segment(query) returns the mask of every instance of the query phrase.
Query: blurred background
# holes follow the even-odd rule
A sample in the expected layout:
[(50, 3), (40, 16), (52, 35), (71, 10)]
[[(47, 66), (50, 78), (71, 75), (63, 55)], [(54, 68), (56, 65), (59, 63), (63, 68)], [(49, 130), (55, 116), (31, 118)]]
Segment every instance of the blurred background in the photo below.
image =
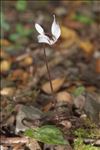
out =
[[(41, 0), (37, 1), (33, 0), (5, 0), (1, 2), (2, 7), (1, 14), (2, 22), (1, 26), (2, 30), (2, 38), (7, 38), (12, 42), (16, 42), (16, 40), (20, 41), (21, 42), (27, 39), (25, 42), (26, 43), (30, 42), (31, 40), (35, 40), (34, 31), (35, 33), (34, 24), (36, 21), (45, 27), (45, 29), (49, 30), (50, 26), (49, 26), (52, 21), (52, 15), (55, 14), (60, 24), (70, 28), (77, 31), (77, 33), (82, 35), (82, 38), (86, 33), (89, 37), (92, 36), (87, 34), (94, 34), (90, 32), (92, 27), (90, 27), (99, 21), (99, 10), (100, 12), (99, 6), (100, 2), (99, 1), (87, 0), (77, 0), (73, 1), (61, 0)], [(21, 37), (22, 41), (19, 40)], [(93, 32), (97, 32), (93, 30), (92, 30)]]
[[(56, 18), (60, 25), (61, 29), (61, 35), (57, 43), (51, 48), (48, 47), (47, 50), (48, 59), (53, 59), (53, 52), (57, 52), (62, 56), (65, 61), (65, 65), (67, 64), (65, 56), (67, 56), (67, 53), (75, 53), (74, 58), (72, 54), (70, 61), (73, 61), (70, 63), (76, 63), (79, 70), (81, 70), (82, 75), (82, 80), (88, 80), (88, 72), (86, 73), (85, 71), (90, 69), (91, 71), (90, 76), (92, 76), (91, 79), (94, 78), (95, 80), (89, 80), (99, 86), (98, 82), (99, 78), (95, 78), (100, 74), (100, 51), (99, 53), (100, 47), (100, 37), (99, 33), (100, 27), (100, 2), (95, 0), (81, 0), (70, 1), (60, 0), (41, 0), (37, 1), (27, 0), (5, 0), (1, 2), (1, 43), (2, 47), (1, 52), (1, 73), (4, 75), (8, 75), (7, 73), (12, 71), (13, 69), (26, 67), (32, 66), (34, 63), (40, 66), (44, 64), (43, 55), (42, 57), (43, 52), (38, 50), (40, 47), (37, 41), (37, 32), (34, 26), (35, 23), (38, 23), (43, 26), (46, 32), (50, 33), (52, 21), (53, 21), (53, 14), (55, 14)], [(73, 71), (74, 73), (73, 75), (76, 81), (77, 71), (70, 70), (68, 74), (72, 74)], [(24, 61), (24, 56), (21, 58), (23, 59), (17, 61), (17, 56), (21, 56), (20, 55), (25, 55), (26, 59)], [(59, 71), (63, 67), (57, 68), (54, 77), (57, 75), (59, 76)], [(65, 71), (60, 71), (61, 74)], [(66, 67), (70, 68), (70, 65)], [(27, 54), (29, 55), (27, 59)], [(54, 58), (57, 59), (58, 56)]]

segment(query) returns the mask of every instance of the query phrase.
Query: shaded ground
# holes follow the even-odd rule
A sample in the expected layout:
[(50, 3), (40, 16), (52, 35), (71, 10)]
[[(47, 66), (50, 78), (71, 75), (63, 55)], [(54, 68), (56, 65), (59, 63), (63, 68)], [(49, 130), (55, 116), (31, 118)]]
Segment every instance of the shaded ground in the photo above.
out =
[[(1, 147), (5, 150), (11, 149), (16, 150), (49, 150), (99, 150), (100, 142), (100, 133), (99, 129), (100, 125), (100, 50), (100, 36), (99, 32), (100, 28), (100, 17), (99, 19), (100, 11), (100, 1), (82, 1), (72, 2), (60, 0), (58, 1), (48, 1), (50, 0), (42, 1), (5, 1), (2, 2), (2, 13), (1, 15), (2, 19), (1, 30), (2, 28), (1, 37), (1, 55), (0, 59), (1, 63), (1, 88), (0, 92), (1, 98), (0, 102), (1, 104), (1, 117), (0, 121), (1, 125), (0, 129), (1, 139)], [(34, 27), (35, 22), (37, 22), (43, 26), (46, 30), (50, 32), (50, 27), (53, 20), (53, 14), (55, 14), (61, 28), (61, 35), (57, 43), (51, 47), (47, 45), (45, 45), (49, 68), (51, 75), (54, 93), (54, 98), (52, 95), (49, 83), (49, 80), (43, 54), (43, 47), (37, 43), (37, 34)], [(43, 144), (49, 142), (28, 138), (23, 134), (26, 129), (31, 128), (35, 128), (44, 126), (45, 125), (53, 125), (62, 131), (64, 138), (69, 144), (62, 146), (58, 144)], [(56, 98), (56, 107), (53, 103)], [(55, 137), (51, 136), (51, 140)]]

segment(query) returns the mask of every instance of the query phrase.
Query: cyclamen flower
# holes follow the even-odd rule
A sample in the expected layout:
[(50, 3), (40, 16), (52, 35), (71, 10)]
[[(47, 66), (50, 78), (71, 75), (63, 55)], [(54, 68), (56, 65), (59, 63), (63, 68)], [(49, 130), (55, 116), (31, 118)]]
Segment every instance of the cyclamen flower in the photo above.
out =
[(52, 38), (48, 38), (50, 37), (46, 35), (43, 28), (38, 24), (36, 22), (35, 27), (36, 29), (39, 34), (37, 37), (38, 38), (38, 42), (41, 43), (46, 43), (50, 45), (52, 45), (57, 41), (61, 34), (61, 32), (59, 24), (56, 22), (55, 15), (53, 15), (54, 19), (51, 27)]

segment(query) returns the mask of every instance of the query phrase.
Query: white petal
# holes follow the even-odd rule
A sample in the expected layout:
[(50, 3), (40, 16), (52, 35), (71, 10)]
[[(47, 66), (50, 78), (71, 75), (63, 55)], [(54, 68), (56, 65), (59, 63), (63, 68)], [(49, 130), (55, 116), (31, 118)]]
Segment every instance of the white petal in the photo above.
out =
[(44, 35), (38, 35), (37, 39), (38, 37), (38, 42), (41, 43), (46, 43), (50, 45), (50, 40), (48, 36)]
[(48, 36), (44, 35), (38, 35), (38, 42), (41, 43), (46, 43), (50, 45), (52, 45), (57, 41), (55, 40), (51, 40)]
[(54, 20), (52, 24), (51, 30), (52, 34), (55, 38), (57, 40), (61, 34), (60, 26), (59, 25), (56, 21), (55, 19), (55, 15), (52, 16), (54, 16)]
[(44, 30), (40, 25), (36, 23), (35, 26), (36, 30), (41, 34), (44, 34)]
[(53, 39), (49, 40), (49, 44), (50, 43), (49, 45), (52, 45), (57, 41), (55, 40), (51, 40)]

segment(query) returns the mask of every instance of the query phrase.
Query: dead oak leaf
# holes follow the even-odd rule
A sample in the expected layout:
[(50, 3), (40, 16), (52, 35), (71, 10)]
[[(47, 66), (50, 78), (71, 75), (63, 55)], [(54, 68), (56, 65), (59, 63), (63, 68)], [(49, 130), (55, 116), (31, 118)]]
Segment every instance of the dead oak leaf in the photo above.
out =
[[(55, 92), (56, 92), (60, 89), (63, 84), (65, 80), (65, 78), (58, 78), (51, 81), (52, 83), (54, 93)], [(46, 82), (46, 83), (42, 85), (42, 89), (45, 93), (49, 94), (53, 93), (51, 91), (50, 82)]]

